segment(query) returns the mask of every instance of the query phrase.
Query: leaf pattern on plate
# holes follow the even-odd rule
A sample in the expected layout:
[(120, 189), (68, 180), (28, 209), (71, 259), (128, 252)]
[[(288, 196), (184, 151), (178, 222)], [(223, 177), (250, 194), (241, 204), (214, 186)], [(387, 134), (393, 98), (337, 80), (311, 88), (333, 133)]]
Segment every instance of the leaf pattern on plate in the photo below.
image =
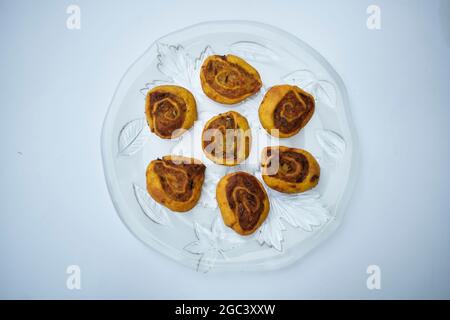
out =
[(135, 196), (141, 208), (146, 215), (148, 217), (154, 222), (158, 224), (167, 226), (170, 225), (169, 214), (168, 210), (164, 207), (151, 198), (147, 191), (140, 187), (136, 184), (133, 184), (133, 188)]
[(158, 55), (157, 57), (159, 62), (157, 66), (158, 70), (165, 75), (174, 82), (183, 86), (191, 87), (191, 75), (193, 74), (194, 66), (193, 61), (187, 52), (185, 51), (183, 46), (179, 45), (176, 46), (159, 43), (157, 43), (157, 47)]
[(211, 270), (219, 257), (226, 258), (224, 253), (236, 247), (242, 243), (234, 243), (223, 237), (223, 235), (220, 231), (219, 227), (217, 226), (219, 217), (217, 217), (213, 223), (211, 230), (207, 229), (196, 222), (194, 222), (194, 230), (197, 240), (188, 244), (183, 249), (193, 254), (200, 255), (197, 266), (197, 271), (205, 273)]
[(161, 85), (174, 84), (182, 86), (194, 93), (196, 100), (202, 100), (204, 96), (201, 86), (199, 74), (201, 66), (206, 58), (214, 53), (209, 45), (205, 47), (198, 57), (193, 57), (180, 45), (168, 45), (170, 44), (157, 43), (157, 54), (158, 63), (157, 67), (160, 72), (167, 77), (167, 80), (154, 80), (146, 84), (144, 88), (140, 91), (146, 96), (147, 91), (156, 86)]
[(302, 229), (308, 232), (312, 232), (314, 228), (324, 225), (331, 217), (328, 209), (321, 203), (320, 194), (314, 191), (309, 191), (299, 194), (285, 194), (269, 189), (268, 190), (268, 195), (270, 199), (271, 209), (268, 217), (259, 230), (258, 241), (261, 245), (265, 243), (282, 253), (283, 249), (282, 243), (284, 240), (283, 233), (286, 229), (285, 222), (293, 227)]
[(228, 173), (228, 168), (222, 167), (214, 168), (215, 164), (210, 164), (207, 168), (205, 172), (205, 178), (204, 183), (202, 187), (202, 191), (201, 196), (199, 200), (199, 204), (206, 208), (217, 209), (218, 205), (216, 199), (216, 185), (219, 180)]
[(258, 110), (261, 102), (264, 96), (265, 89), (264, 91), (262, 87), (259, 93), (248, 98), (238, 105), (236, 111), (240, 113), (246, 117), (248, 121), (252, 126), (252, 129), (258, 129), (262, 128), (259, 118)]
[(199, 57), (195, 58), (195, 61), (194, 66), (195, 64), (194, 70), (199, 71), (200, 69), (207, 57), (214, 54), (214, 52), (210, 46), (206, 46), (204, 50), (200, 53)]
[(282, 81), (287, 83), (296, 85), (313, 95), (318, 102), (328, 106), (328, 107), (335, 108), (337, 103), (337, 93), (335, 85), (330, 81), (318, 78), (316, 74), (309, 70), (303, 69), (294, 71), (282, 77)]
[(152, 89), (154, 87), (164, 85), (173, 85), (173, 82), (170, 80), (153, 80), (152, 82), (146, 83), (144, 88), (140, 89), (141, 94), (145, 96), (146, 96), (148, 91)]
[(331, 157), (332, 159), (337, 160), (343, 157), (346, 149), (346, 144), (343, 138), (337, 133), (331, 130), (317, 129), (315, 135), (318, 142), (327, 155)]
[(132, 155), (136, 153), (147, 143), (148, 137), (146, 130), (145, 130), (147, 126), (145, 118), (141, 118), (130, 121), (124, 125), (119, 134), (118, 143), (118, 155), (123, 156), (128, 156)]
[(230, 49), (232, 53), (246, 60), (266, 63), (275, 61), (279, 60), (279, 56), (275, 52), (264, 45), (256, 42), (248, 41), (239, 41), (230, 45)]

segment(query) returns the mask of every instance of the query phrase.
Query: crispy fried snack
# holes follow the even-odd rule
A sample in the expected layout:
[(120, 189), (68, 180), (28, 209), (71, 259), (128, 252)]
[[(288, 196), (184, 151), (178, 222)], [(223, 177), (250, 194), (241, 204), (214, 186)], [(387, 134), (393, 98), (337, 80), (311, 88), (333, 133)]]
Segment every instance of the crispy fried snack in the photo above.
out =
[(242, 59), (236, 56), (230, 54), (225, 56), (217, 55), (210, 56), (206, 59), (201, 68), (200, 76), (202, 88), (205, 94), (214, 101), (224, 104), (235, 104), (242, 101), (248, 97), (255, 94), (260, 90), (262, 83), (259, 73), (250, 65)]
[(256, 177), (245, 172), (234, 172), (223, 177), (219, 182), (216, 189), (216, 198), (221, 211), (224, 223), (241, 235), (248, 235), (253, 233), (259, 228), (266, 218), (269, 212), (270, 208), (269, 200), (266, 192), (263, 186)]
[(296, 134), (306, 125), (313, 115), (315, 108), (315, 102), (313, 96), (296, 86), (288, 85), (277, 85), (269, 89), (265, 95), (259, 109), (259, 118), (262, 125), (268, 133), (276, 137), (284, 138), (292, 136)]
[(200, 198), (202, 186), (204, 181), (206, 167), (198, 160), (191, 158), (176, 156), (166, 156), (161, 159), (153, 160), (149, 165), (146, 172), (147, 190), (154, 200), (173, 211), (182, 212), (188, 211), (194, 207)]
[(283, 146), (277, 147), (267, 147), (263, 149), (261, 162), (262, 168), (262, 177), (267, 186), (280, 192), (287, 193), (298, 193), (306, 191), (313, 188), (318, 184), (320, 176), (320, 167), (315, 158), (308, 152), (302, 149), (291, 148)]
[(243, 161), (250, 155), (251, 133), (247, 119), (237, 112), (232, 111), (220, 114), (212, 118), (206, 123), (202, 132), (202, 147), (205, 154), (209, 159), (217, 164), (232, 166), (236, 165)]
[(194, 122), (197, 118), (197, 111), (195, 98), (188, 90), (182, 87), (173, 85), (164, 85), (155, 87), (148, 92), (146, 98), (145, 110), (147, 121), (152, 132), (162, 138), (167, 139), (175, 138), (181, 135), (188, 129), (193, 126)]

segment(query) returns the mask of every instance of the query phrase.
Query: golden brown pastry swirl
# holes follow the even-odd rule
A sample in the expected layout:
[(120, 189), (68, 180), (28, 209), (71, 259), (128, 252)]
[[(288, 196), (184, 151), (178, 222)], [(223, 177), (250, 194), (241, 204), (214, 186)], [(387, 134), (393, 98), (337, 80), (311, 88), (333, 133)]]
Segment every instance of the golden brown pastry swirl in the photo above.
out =
[(315, 158), (305, 150), (280, 146), (278, 147), (268, 147), (263, 150), (262, 155), (262, 176), (265, 183), (271, 188), (284, 193), (296, 193), (303, 192), (317, 186), (320, 176), (320, 167)]
[(205, 94), (213, 100), (220, 103), (227, 104), (235, 104), (258, 92), (262, 85), (261, 79), (258, 72), (250, 65), (242, 59), (233, 55), (220, 56), (222, 55), (214, 55), (208, 57), (205, 61), (202, 66), (200, 75), (202, 87)]
[(198, 160), (191, 158), (176, 156), (166, 156), (161, 159), (153, 160), (149, 165), (147, 169), (147, 189), (150, 195), (158, 202), (172, 210), (181, 212), (189, 210), (195, 206), (200, 196), (205, 174), (206, 167)]
[(309, 94), (296, 86), (286, 85), (278, 85), (271, 88), (267, 91), (259, 109), (259, 116), (261, 123), (268, 133), (281, 138), (289, 137), (296, 134), (306, 125), (313, 115), (315, 108), (314, 98)]
[(179, 136), (192, 126), (197, 117), (196, 103), (194, 97), (189, 91), (182, 87), (173, 85), (167, 85), (163, 86), (157, 86), (148, 92), (146, 98), (146, 106), (145, 110), (148, 123), (152, 132), (165, 139), (175, 138)]
[(237, 165), (248, 157), (250, 151), (251, 133), (248, 122), (240, 113), (232, 111), (226, 113), (220, 114), (210, 119), (204, 127), (202, 134), (202, 147), (205, 154), (210, 160), (218, 164), (229, 166)]
[(225, 224), (230, 227), (238, 233), (242, 235), (247, 235), (253, 233), (263, 222), (266, 218), (269, 212), (270, 206), (266, 191), (257, 178), (245, 172), (236, 172), (224, 176), (218, 183), (216, 191), (216, 196), (221, 212)]

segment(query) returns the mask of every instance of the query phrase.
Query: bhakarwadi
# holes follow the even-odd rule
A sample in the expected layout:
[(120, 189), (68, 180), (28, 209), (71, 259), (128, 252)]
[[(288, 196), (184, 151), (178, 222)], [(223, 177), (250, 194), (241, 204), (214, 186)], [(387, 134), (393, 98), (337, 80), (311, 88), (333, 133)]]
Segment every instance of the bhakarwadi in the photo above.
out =
[(313, 96), (296, 86), (290, 85), (277, 85), (272, 87), (267, 91), (259, 108), (259, 118), (262, 125), (269, 134), (276, 137), (285, 138), (290, 137), (296, 134), (306, 125), (313, 115), (315, 108), (315, 102)]
[(146, 97), (145, 112), (148, 124), (152, 132), (162, 138), (167, 139), (175, 138), (181, 135), (187, 130), (193, 126), (194, 122), (197, 118), (197, 111), (195, 98), (188, 90), (182, 87), (174, 85), (165, 85), (161, 86), (156, 86), (147, 93)]
[(201, 68), (200, 75), (201, 85), (204, 92), (208, 97), (217, 102), (224, 104), (235, 104), (255, 94), (260, 90), (262, 83), (259, 73), (250, 65), (242, 59), (234, 55), (229, 54), (227, 55), (213, 55), (208, 57), (204, 62)]
[(313, 188), (318, 184), (320, 176), (320, 166), (314, 157), (308, 151), (301, 149), (291, 148), (282, 146), (276, 147), (267, 147), (263, 149), (261, 162), (262, 168), (262, 177), (267, 186), (280, 192), (287, 193), (298, 193), (306, 191)]
[(224, 223), (238, 233), (242, 235), (248, 235), (253, 233), (259, 228), (266, 218), (269, 212), (270, 208), (269, 200), (266, 192), (260, 181), (254, 176), (245, 172), (234, 172), (223, 177), (219, 182), (216, 189), (216, 197), (222, 216)]
[(146, 174), (147, 186), (147, 190), (153, 199), (173, 211), (182, 212), (187, 211), (193, 208), (199, 200), (204, 180), (206, 167), (198, 160), (192, 158), (177, 156), (166, 156), (161, 159), (151, 161), (147, 168)]
[(217, 164), (229, 166), (233, 166), (238, 164), (245, 160), (249, 155), (251, 142), (251, 131), (248, 122), (245, 117), (237, 112), (231, 111), (220, 114), (210, 119), (205, 125), (202, 132), (202, 148), (207, 158)]

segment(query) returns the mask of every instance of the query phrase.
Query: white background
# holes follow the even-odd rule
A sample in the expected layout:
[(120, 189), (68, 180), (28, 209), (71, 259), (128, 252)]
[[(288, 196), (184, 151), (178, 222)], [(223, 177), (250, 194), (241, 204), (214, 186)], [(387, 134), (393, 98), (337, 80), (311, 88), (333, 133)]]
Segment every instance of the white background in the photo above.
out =
[[(0, 137), (1, 141), (0, 190), (0, 298), (368, 298), (450, 298), (450, 169), (449, 127), (450, 51), (450, 1), (260, 1), (229, 0), (225, 1), (11, 1), (0, 0)], [(330, 239), (297, 263), (285, 269), (264, 273), (199, 274), (176, 263), (146, 247), (131, 234), (121, 222), (112, 205), (104, 180), (100, 150), (101, 125), (115, 88), (127, 68), (157, 37), (198, 22), (224, 19), (253, 20), (268, 23), (291, 32), (320, 52), (334, 67), (346, 84), (352, 104), (351, 109), (359, 140), (361, 167), (353, 197), (342, 225)], [(82, 290), (66, 289), (66, 267), (72, 264), (80, 265), (82, 274)], [(366, 286), (366, 267), (372, 264), (379, 265), (382, 271), (381, 290), (369, 291)], [(375, 4), (381, 8), (381, 30), (370, 30), (366, 28), (367, 6)], [(81, 9), (81, 30), (68, 30), (66, 9), (69, 4), (77, 4)]]

